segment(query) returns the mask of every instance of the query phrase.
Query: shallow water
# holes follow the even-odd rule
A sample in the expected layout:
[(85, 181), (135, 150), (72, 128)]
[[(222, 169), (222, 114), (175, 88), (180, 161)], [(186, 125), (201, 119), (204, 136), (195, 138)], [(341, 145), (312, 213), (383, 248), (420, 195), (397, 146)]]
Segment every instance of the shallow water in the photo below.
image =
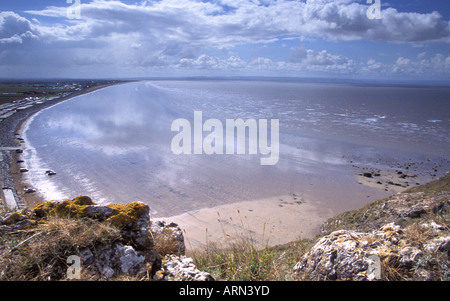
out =
[[(383, 196), (383, 192), (358, 185), (351, 164), (362, 164), (389, 168), (400, 162), (423, 162), (420, 172), (425, 173), (439, 165), (438, 174), (449, 170), (450, 120), (450, 88), (439, 87), (361, 85), (256, 81), (199, 81), (147, 81), (114, 86), (77, 97), (42, 111), (28, 121), (24, 134), (28, 146), (23, 155), (29, 170), (29, 181), (48, 199), (71, 198), (81, 194), (90, 196), (97, 202), (112, 203), (138, 201), (148, 202), (155, 216), (169, 216), (203, 208), (239, 201), (258, 199), (294, 193), (314, 197), (335, 210), (358, 207), (364, 202)], [(170, 142), (177, 132), (171, 131), (171, 123), (179, 117), (193, 122), (194, 111), (203, 111), (203, 121), (209, 118), (221, 120), (232, 119), (280, 119), (280, 154), (278, 163), (273, 166), (260, 166), (261, 155), (173, 155)], [(51, 177), (45, 176), (46, 169), (53, 169), (58, 175)]]

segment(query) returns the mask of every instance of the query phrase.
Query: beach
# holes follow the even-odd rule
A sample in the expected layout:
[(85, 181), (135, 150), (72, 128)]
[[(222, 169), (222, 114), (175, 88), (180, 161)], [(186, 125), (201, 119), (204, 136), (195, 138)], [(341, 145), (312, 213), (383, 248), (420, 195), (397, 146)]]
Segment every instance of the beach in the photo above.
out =
[[(61, 168), (66, 163), (74, 168), (66, 176), (59, 170), (51, 182), (61, 181), (66, 184), (62, 198), (73, 198), (81, 194), (89, 195), (97, 203), (143, 201), (151, 207), (151, 220), (162, 220), (176, 223), (183, 231), (188, 252), (195, 250), (204, 250), (210, 241), (225, 246), (245, 238), (258, 247), (283, 244), (301, 238), (311, 238), (320, 233), (320, 227), (327, 219), (345, 211), (359, 208), (370, 202), (395, 194), (415, 185), (430, 181), (448, 172), (450, 161), (444, 157), (356, 145), (346, 142), (329, 140), (329, 137), (310, 138), (283, 133), (282, 141), (288, 141), (290, 145), (281, 145), (282, 158), (276, 167), (259, 166), (259, 158), (226, 156), (163, 156), (170, 143), (165, 132), (153, 132), (151, 138), (160, 137), (157, 146), (152, 145), (143, 152), (149, 159), (141, 157), (141, 152), (133, 150), (130, 155), (126, 152), (132, 143), (149, 140), (146, 131), (140, 136), (139, 129), (132, 128), (133, 137), (119, 137), (126, 147), (112, 148), (87, 146), (95, 149), (80, 149), (88, 143), (77, 143), (75, 150), (62, 151), (69, 140), (64, 140), (64, 146), (55, 145), (45, 162), (57, 161), (55, 166)], [(53, 197), (48, 191), (38, 190), (33, 193), (25, 193), (24, 188), (33, 187), (33, 174), (37, 173), (47, 181), (39, 164), (29, 173), (19, 172), (24, 165), (16, 160), (24, 159), (26, 155), (11, 152), (10, 187), (14, 186), (25, 207)], [(24, 125), (30, 126), (29, 131), (35, 131), (38, 120), (30, 122), (30, 118), (50, 105), (31, 108), (4, 120), (1, 125), (7, 134), (8, 140), (1, 145), (7, 146), (18, 145), (17, 138), (23, 137)], [(108, 123), (106, 136), (122, 132), (124, 124), (128, 127), (138, 122), (140, 115), (132, 110), (129, 115), (109, 116), (102, 111), (101, 101), (96, 107), (90, 107), (94, 116), (102, 116), (102, 127), (109, 118), (114, 121), (114, 127)], [(129, 101), (126, 108), (136, 107), (145, 116), (160, 118), (165, 122), (171, 118), (162, 114), (173, 109), (162, 106), (166, 103), (152, 103), (147, 113), (141, 103)], [(58, 108), (61, 112), (53, 110), (55, 115), (71, 120), (70, 116), (84, 100), (80, 98)], [(90, 88), (57, 101), (61, 102), (113, 84), (108, 84)], [(109, 98), (113, 95), (120, 94), (118, 88), (99, 90), (101, 98)], [(141, 92), (142, 87), (154, 89), (158, 84), (134, 84), (127, 90)], [(305, 108), (306, 113), (313, 114), (314, 126), (323, 126), (317, 118), (321, 117), (318, 110)], [(73, 175), (83, 178), (86, 187), (77, 183), (70, 186)], [(117, 106), (117, 111), (124, 112), (123, 106)], [(365, 126), (375, 123), (371, 121), (361, 125)], [(36, 150), (42, 160), (43, 152)], [(90, 128), (84, 132), (97, 132)], [(234, 109), (231, 102), (228, 109)], [(32, 147), (25, 143), (23, 147)]]
[(313, 202), (302, 199), (294, 194), (273, 198), (234, 203), (211, 208), (207, 208), (177, 216), (155, 219), (173, 222), (181, 226), (184, 233), (187, 251), (205, 250), (211, 242), (214, 246), (226, 248), (240, 243), (247, 242), (258, 249), (268, 246), (280, 245), (303, 238), (311, 238), (320, 233), (320, 227), (333, 213), (325, 207)]
[[(3, 120), (0, 124), (0, 147), (11, 147), (22, 148), (21, 142), (16, 138), (20, 138), (23, 130), (23, 125), (26, 120), (38, 112), (44, 109), (77, 96), (92, 92), (115, 84), (124, 83), (124, 81), (90, 81), (87, 87), (70, 93), (66, 95), (56, 98), (50, 101), (44, 102), (31, 106), (24, 110), (17, 111), (11, 116)], [(25, 179), (20, 171), (21, 165), (16, 161), (20, 159), (20, 154), (13, 151), (2, 151), (2, 159), (0, 162), (0, 176), (2, 189), (9, 188), (13, 193), (17, 204), (19, 208), (26, 206), (30, 206), (43, 200), (39, 194), (25, 194), (23, 190), (29, 186)]]

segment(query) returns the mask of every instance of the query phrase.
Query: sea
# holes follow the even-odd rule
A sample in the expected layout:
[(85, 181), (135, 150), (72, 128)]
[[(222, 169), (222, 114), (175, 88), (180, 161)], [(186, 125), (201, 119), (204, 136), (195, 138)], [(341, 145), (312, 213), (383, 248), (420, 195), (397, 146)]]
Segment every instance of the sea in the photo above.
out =
[[(417, 182), (424, 182), (443, 175), (450, 170), (450, 86), (342, 82), (338, 83), (278, 80), (191, 79), (187, 80), (146, 80), (115, 85), (70, 99), (43, 110), (33, 116), (26, 122), (23, 135), (26, 142), (23, 158), (28, 169), (27, 180), (45, 199), (59, 200), (85, 194), (99, 204), (141, 201), (149, 204), (153, 216), (160, 217), (172, 216), (220, 205), (291, 194), (300, 195), (304, 200), (315, 199), (335, 212), (359, 208), (366, 203), (389, 195), (387, 191), (361, 185), (355, 177), (362, 168), (377, 168), (381, 170), (401, 171), (413, 166)], [(226, 134), (226, 120), (268, 120), (278, 120), (279, 150), (277, 164), (261, 165), (261, 158), (265, 156), (262, 152), (226, 153), (174, 153), (172, 145), (175, 137), (182, 129), (173, 127), (174, 121), (183, 119), (191, 125), (190, 132), (185, 132), (183, 144), (192, 144), (194, 150), (195, 133), (203, 140), (212, 132), (194, 128), (196, 111), (202, 113), (202, 125), (210, 118), (223, 123), (223, 138)], [(46, 170), (53, 170), (57, 175), (48, 176)], [(272, 139), (269, 128), (266, 134)], [(186, 133), (192, 133), (190, 141)]]

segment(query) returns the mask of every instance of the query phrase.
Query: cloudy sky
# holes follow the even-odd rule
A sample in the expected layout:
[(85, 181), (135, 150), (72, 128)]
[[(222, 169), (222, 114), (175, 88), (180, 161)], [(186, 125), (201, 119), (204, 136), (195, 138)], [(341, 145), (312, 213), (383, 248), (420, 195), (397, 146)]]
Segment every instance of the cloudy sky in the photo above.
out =
[[(194, 76), (281, 76), (333, 78), (439, 80), (450, 81), (450, 0), (210, 0), (167, 0), (151, 1), (129, 0), (16, 0), (0, 2), (0, 78), (55, 78), (60, 77), (83, 78)], [(375, 9), (379, 5), (375, 1), (379, 2), (381, 10), (379, 15)]]

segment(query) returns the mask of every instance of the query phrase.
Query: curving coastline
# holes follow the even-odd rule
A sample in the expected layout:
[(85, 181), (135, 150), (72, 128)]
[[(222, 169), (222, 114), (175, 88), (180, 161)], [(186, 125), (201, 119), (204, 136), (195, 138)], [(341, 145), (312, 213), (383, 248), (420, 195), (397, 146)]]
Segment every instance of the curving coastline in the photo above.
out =
[[(20, 148), (20, 141), (16, 138), (19, 138), (23, 129), (23, 126), (27, 120), (35, 114), (44, 109), (53, 106), (58, 103), (68, 100), (72, 98), (114, 85), (130, 82), (123, 80), (107, 80), (85, 81), (77, 81), (73, 81), (83, 85), (81, 89), (59, 97), (52, 100), (37, 104), (16, 112), (16, 113), (0, 122), (0, 147), (4, 148), (11, 147), (15, 147)], [(9, 189), (13, 194), (18, 208), (22, 208), (42, 201), (39, 193), (25, 194), (24, 189), (28, 185), (24, 182), (20, 170), (20, 165), (16, 162), (18, 154), (10, 150), (2, 150), (0, 164), (0, 183), (3, 189)]]
[[(300, 190), (287, 191), (275, 196), (267, 196), (250, 199), (246, 198), (237, 198), (233, 204), (216, 204), (210, 208), (203, 208), (186, 211), (182, 214), (172, 211), (165, 215), (157, 216), (161, 220), (169, 220), (182, 226), (186, 234), (188, 247), (194, 249), (203, 247), (205, 241), (223, 241), (225, 237), (244, 234), (251, 236), (254, 241), (263, 245), (268, 241), (270, 245), (282, 244), (300, 238), (312, 237), (318, 233), (320, 227), (325, 220), (345, 210), (352, 209), (373, 199), (378, 199), (385, 195), (404, 190), (409, 185), (418, 185), (418, 175), (422, 178), (425, 174), (413, 169), (413, 162), (404, 167), (397, 158), (392, 158), (391, 162), (386, 160), (385, 164), (391, 163), (390, 170), (380, 170), (356, 165), (350, 166), (351, 160), (345, 170), (337, 170), (332, 174), (324, 172), (318, 177), (310, 178)], [(18, 138), (26, 122), (39, 111), (57, 103), (82, 94), (90, 92), (115, 83), (100, 84), (71, 94), (46, 104), (30, 108), (9, 120), (9, 128), (2, 128), (10, 142), (3, 144), (5, 146), (14, 146), (19, 142)], [(18, 155), (13, 152), (8, 152), (9, 163), (6, 168), (12, 184), (7, 186), (13, 187), (18, 200), (22, 201), (27, 207), (44, 200), (39, 191), (29, 194), (23, 193), (27, 185), (16, 161)], [(344, 195), (340, 193), (340, 183), (344, 180), (352, 185)], [(410, 172), (398, 174), (397, 169), (403, 170), (409, 168)], [(327, 184), (327, 191), (319, 191)], [(354, 159), (348, 155), (347, 160)], [(156, 205), (152, 204), (152, 210)]]

